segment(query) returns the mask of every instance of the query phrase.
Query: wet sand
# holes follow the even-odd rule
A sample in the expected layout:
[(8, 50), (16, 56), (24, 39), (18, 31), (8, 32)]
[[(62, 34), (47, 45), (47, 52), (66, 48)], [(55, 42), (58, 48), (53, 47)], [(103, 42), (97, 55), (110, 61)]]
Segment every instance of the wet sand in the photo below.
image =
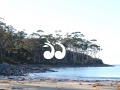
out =
[(73, 80), (72, 81), (70, 80), (57, 80), (45, 79), (47, 80), (43, 79), (24, 79), (24, 78), (20, 80), (13, 79), (9, 80), (11, 79), (3, 79), (5, 80), (1, 79), (0, 82), (0, 90), (120, 90), (120, 88), (117, 87), (120, 87), (120, 81), (106, 81), (108, 80), (104, 81), (87, 81), (89, 80), (84, 81), (80, 80), (82, 81), (77, 80), (79, 81), (75, 80), (77, 81)]

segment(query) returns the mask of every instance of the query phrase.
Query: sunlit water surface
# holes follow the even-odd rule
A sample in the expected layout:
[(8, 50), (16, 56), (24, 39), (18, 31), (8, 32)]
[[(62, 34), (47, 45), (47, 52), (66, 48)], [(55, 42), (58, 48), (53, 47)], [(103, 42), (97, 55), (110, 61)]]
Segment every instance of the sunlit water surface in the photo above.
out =
[(59, 79), (59, 78), (62, 79), (79, 79), (83, 80), (81, 79), (97, 80), (120, 80), (120, 66), (116, 65), (118, 66), (110, 67), (72, 67), (56, 68), (51, 68), (54, 70), (59, 72), (54, 72), (38, 73), (31, 73), (27, 76), (29, 77), (38, 78), (51, 78), (56, 79), (54, 78)]

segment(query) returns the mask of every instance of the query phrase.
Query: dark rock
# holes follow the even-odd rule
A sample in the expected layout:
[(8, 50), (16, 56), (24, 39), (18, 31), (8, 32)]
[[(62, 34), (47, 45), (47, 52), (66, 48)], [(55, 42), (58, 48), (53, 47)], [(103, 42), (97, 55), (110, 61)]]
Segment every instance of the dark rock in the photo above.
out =
[(26, 75), (30, 73), (35, 73), (46, 72), (47, 71), (54, 72), (54, 70), (50, 70), (50, 68), (47, 68), (43, 66), (41, 67), (42, 66), (38, 67), (40, 66), (30, 65), (4, 65), (3, 67), (3, 63), (1, 66), (0, 64), (0, 75), (7, 76), (22, 76)]

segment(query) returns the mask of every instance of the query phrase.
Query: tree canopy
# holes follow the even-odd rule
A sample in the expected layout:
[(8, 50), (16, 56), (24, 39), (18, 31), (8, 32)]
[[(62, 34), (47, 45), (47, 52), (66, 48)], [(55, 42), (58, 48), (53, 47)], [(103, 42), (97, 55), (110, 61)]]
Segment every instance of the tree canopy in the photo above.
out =
[[(50, 64), (55, 64), (64, 63), (79, 64), (90, 63), (94, 63), (92, 58), (96, 58), (96, 54), (101, 50), (102, 50), (100, 46), (95, 43), (97, 41), (96, 39), (88, 40), (84, 38), (85, 36), (80, 32), (72, 32), (71, 34), (67, 33), (65, 34), (67, 35), (63, 35), (59, 34), (63, 31), (59, 30), (57, 30), (56, 29), (55, 34), (45, 34), (43, 30), (38, 30), (28, 36), (26, 32), (24, 30), (20, 31), (18, 31), (11, 26), (12, 25), (7, 25), (4, 23), (2, 18), (0, 18), (0, 62), (4, 62), (3, 61), (11, 63), (31, 63)], [(43, 57), (43, 54), (45, 50), (50, 50), (50, 48), (43, 48), (45, 42), (49, 42), (48, 41), (54, 46), (56, 51), (60, 50), (61, 52), (61, 47), (58, 45), (56, 45), (56, 42), (60, 42), (61, 43), (65, 46), (67, 51), (66, 55), (64, 59), (60, 60), (55, 59), (55, 56), (53, 59), (47, 60)]]

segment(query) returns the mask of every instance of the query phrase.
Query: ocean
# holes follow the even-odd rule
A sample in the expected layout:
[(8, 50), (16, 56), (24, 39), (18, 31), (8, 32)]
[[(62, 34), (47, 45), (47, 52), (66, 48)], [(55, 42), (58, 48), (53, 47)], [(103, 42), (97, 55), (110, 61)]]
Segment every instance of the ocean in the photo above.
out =
[(59, 79), (72, 79), (87, 80), (120, 80), (120, 65), (117, 65), (113, 67), (71, 67), (57, 68), (53, 68), (51, 69), (56, 71), (58, 72), (54, 72), (38, 73), (31, 73), (27, 76), (33, 78), (44, 78)]

